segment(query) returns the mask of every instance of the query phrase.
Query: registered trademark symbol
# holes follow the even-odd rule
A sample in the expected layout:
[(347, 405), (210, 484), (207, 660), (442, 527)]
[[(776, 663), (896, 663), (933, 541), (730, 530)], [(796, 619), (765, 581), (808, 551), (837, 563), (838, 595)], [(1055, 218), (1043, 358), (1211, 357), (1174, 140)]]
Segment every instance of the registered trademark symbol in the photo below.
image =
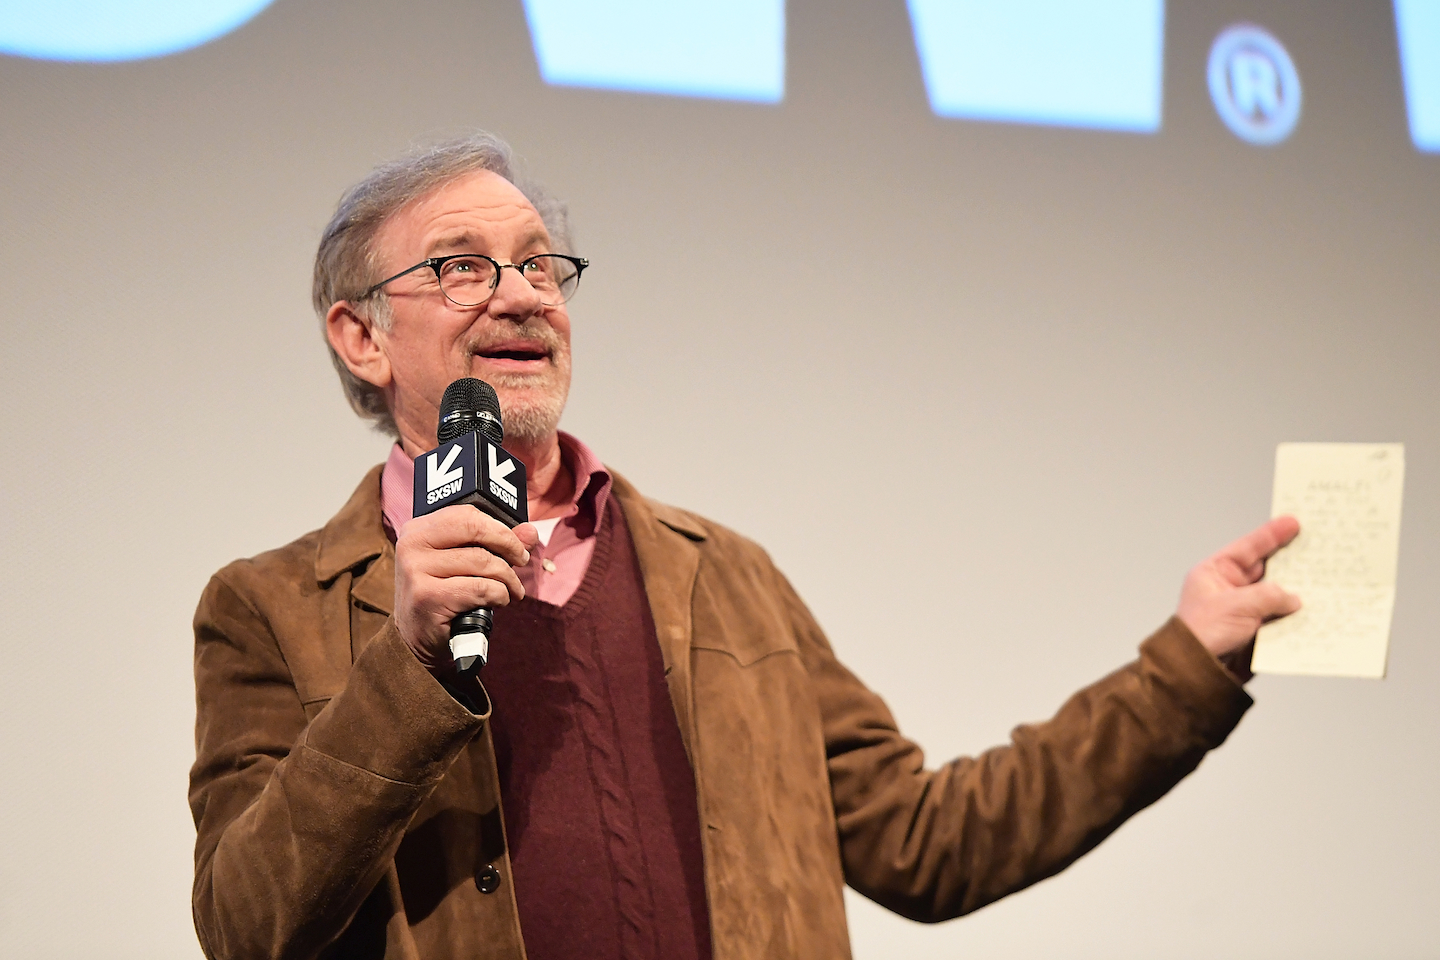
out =
[(1282, 44), (1264, 28), (1248, 24), (1237, 24), (1222, 31), (1212, 45), (1208, 63), (1208, 81), (1211, 95), (1220, 118), (1237, 137), (1257, 145), (1273, 145), (1287, 139), (1300, 119), (1302, 95), (1299, 75), (1292, 60)]

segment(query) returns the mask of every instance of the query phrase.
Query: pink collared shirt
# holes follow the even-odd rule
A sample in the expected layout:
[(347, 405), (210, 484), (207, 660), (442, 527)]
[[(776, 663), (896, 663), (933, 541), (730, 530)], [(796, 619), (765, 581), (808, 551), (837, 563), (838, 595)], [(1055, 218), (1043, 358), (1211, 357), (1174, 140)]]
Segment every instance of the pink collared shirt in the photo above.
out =
[[(532, 551), (530, 565), (515, 569), (528, 596), (562, 607), (583, 581), (593, 554), (599, 525), (612, 485), (611, 475), (591, 449), (573, 436), (560, 431), (559, 440), (562, 461), (575, 478), (575, 489), (566, 513), (557, 519), (533, 522), (541, 536), (541, 543)], [(381, 506), (386, 533), (393, 542), (404, 525), (413, 517), (414, 463), (397, 443), (392, 448), (382, 473)]]

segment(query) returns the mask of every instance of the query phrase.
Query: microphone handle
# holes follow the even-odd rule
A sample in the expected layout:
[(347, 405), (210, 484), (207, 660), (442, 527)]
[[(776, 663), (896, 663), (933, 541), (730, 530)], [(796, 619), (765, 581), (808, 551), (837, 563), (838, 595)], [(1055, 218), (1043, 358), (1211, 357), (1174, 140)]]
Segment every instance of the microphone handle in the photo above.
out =
[(450, 647), (457, 671), (462, 677), (477, 674), (488, 662), (489, 637), (493, 627), (493, 615), (489, 608), (480, 607), (460, 614), (453, 618), (450, 625), (451, 630)]
[[(458, 615), (452, 619), (450, 645), (457, 672), (462, 677), (474, 676), (487, 664), (489, 640), (493, 627), (493, 615), (489, 608), (479, 607)], [(496, 398), (494, 413), (465, 409), (463, 417), (452, 414), (453, 423), (447, 424), (442, 416), (440, 430), (447, 432), (473, 432), (498, 446), (503, 442), (504, 432), (499, 416), (498, 398)], [(484, 385), (492, 397), (494, 392)]]

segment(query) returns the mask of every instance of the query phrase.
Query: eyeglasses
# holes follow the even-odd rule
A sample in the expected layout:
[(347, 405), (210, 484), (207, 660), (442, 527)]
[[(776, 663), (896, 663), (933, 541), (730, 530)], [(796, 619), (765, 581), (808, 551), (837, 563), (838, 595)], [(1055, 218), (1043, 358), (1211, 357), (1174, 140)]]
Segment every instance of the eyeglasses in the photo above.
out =
[(544, 254), (530, 257), (517, 264), (502, 264), (488, 256), (477, 254), (460, 254), (426, 259), (370, 287), (356, 300), (364, 300), (392, 281), (424, 268), (433, 270), (443, 295), (457, 305), (469, 307), (484, 304), (498, 288), (501, 270), (508, 267), (520, 273), (540, 295), (543, 305), (555, 306), (568, 300), (577, 289), (581, 273), (590, 265), (587, 259), (557, 254)]

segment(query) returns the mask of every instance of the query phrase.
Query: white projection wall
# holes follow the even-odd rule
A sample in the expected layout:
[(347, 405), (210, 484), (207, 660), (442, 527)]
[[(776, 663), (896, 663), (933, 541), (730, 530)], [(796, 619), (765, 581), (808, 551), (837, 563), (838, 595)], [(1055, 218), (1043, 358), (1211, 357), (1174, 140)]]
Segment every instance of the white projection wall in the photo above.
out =
[[(12, 45), (19, 7), (0, 3), (0, 209), (4, 424), (0, 763), (9, 775), (0, 806), (0, 955), (194, 960), (187, 771), (193, 755), (190, 615), (211, 572), (323, 524), (388, 447), (345, 407), (307, 300), (313, 247), (342, 189), (408, 145), (483, 126), (511, 139), (529, 171), (570, 202), (580, 252), (594, 263), (573, 303), (576, 381), (565, 424), (651, 495), (697, 510), (764, 543), (807, 599), (844, 660), (883, 696), (934, 763), (1004, 741), (1014, 724), (1046, 718), (1068, 694), (1124, 662), (1172, 610), (1186, 569), (1268, 515), (1275, 444), (1284, 441), (1405, 442), (1407, 475), (1390, 671), (1383, 681), (1257, 678), (1253, 712), (1195, 775), (1066, 872), (968, 918), (926, 928), (849, 900), (857, 958), (1411, 958), (1435, 952), (1440, 788), (1440, 494), (1440, 155), (1436, 155), (1434, 7), (1349, 0), (1095, 3), (1065, 31), (1033, 0), (1008, 21), (996, 5), (746, 0), (707, 33), (735, 56), (669, 41), (616, 67), (554, 23), (583, 22), (618, 43), (714, 13), (714, 4), (676, 4), (663, 24), (634, 2), (610, 8), (548, 0), (276, 0), (216, 39), (169, 55), (91, 63), (20, 56)], [(1217, 37), (1242, 23), (1264, 30), (1294, 66), (1299, 113), (1267, 147), (1240, 139), (1219, 113), (1209, 78)], [(1273, 130), (1293, 91), (1272, 47), (1222, 50), (1220, 102), (1257, 130)], [(950, 47), (922, 25), (937, 14), (953, 32)], [(1047, 86), (1036, 63), (1074, 81)]]

